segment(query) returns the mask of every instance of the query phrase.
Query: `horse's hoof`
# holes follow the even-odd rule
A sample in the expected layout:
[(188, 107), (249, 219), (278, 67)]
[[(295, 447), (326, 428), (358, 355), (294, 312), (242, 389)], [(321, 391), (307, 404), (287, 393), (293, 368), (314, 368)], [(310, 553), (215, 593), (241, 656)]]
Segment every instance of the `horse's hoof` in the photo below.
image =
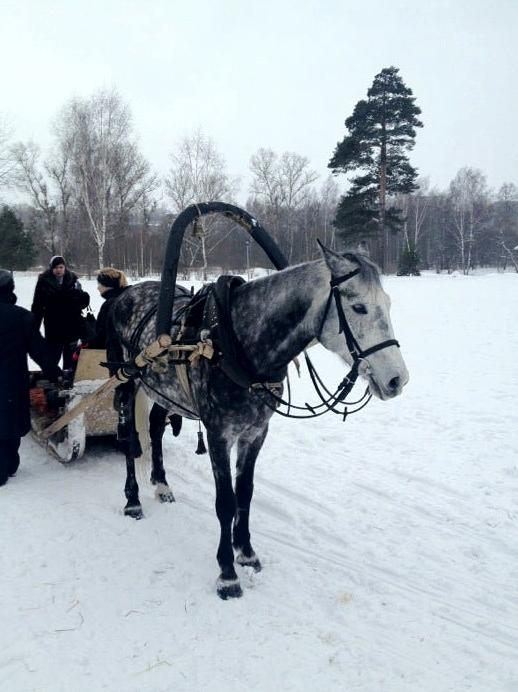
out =
[(175, 498), (172, 492), (173, 491), (170, 491), (166, 493), (157, 493), (157, 496), (161, 503), (171, 503), (175, 502)]
[(259, 559), (255, 553), (250, 556), (245, 556), (242, 552), (238, 552), (235, 560), (239, 565), (253, 568), (255, 572), (260, 572), (262, 569), (262, 565)]
[(159, 500), (160, 502), (164, 503), (168, 502), (169, 503), (175, 502), (175, 498), (173, 493), (169, 486), (162, 483), (158, 483), (155, 491), (155, 495)]
[(144, 518), (144, 514), (141, 505), (135, 505), (137, 506), (124, 507), (124, 515), (132, 518), (138, 520)]
[(231, 580), (225, 580), (220, 577), (217, 582), (217, 594), (222, 600), (226, 600), (230, 598), (240, 598), (243, 594), (238, 578)]

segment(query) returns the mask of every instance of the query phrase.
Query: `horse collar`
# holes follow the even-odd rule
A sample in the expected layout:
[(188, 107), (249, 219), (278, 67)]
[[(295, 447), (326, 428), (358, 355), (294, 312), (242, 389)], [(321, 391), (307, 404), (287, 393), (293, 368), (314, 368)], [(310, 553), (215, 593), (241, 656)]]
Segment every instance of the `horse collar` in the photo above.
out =
[(206, 305), (204, 319), (204, 327), (210, 331), (210, 337), (216, 347), (218, 356), (215, 361), (222, 371), (236, 384), (241, 388), (250, 389), (260, 385), (278, 388), (286, 376), (287, 368), (270, 372), (266, 378), (259, 375), (256, 371), (236, 335), (232, 322), (231, 309), (234, 291), (245, 282), (241, 277), (229, 275), (222, 275), (211, 287), (210, 295)]

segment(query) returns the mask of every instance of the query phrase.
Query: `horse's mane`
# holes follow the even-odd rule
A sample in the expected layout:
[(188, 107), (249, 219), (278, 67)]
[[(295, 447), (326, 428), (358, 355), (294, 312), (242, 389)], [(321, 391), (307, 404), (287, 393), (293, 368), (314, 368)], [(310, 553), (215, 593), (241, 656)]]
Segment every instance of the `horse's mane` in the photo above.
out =
[[(364, 254), (354, 251), (347, 250), (336, 254), (359, 266), (359, 277), (363, 282), (367, 291), (376, 290), (381, 287), (380, 271), (375, 262), (374, 262)], [(282, 282), (284, 270), (291, 273), (300, 271), (309, 265), (320, 262), (324, 263), (324, 259), (320, 259), (301, 263), (296, 265), (291, 265), (278, 272), (258, 277), (238, 288), (237, 291), (247, 290), (247, 287), (253, 285), (261, 286), (265, 282), (270, 285), (276, 285), (277, 282)]]
[(347, 252), (341, 253), (345, 258), (359, 265), (360, 271), (359, 277), (364, 281), (368, 288), (378, 288), (381, 284), (379, 267), (369, 258), (365, 255), (361, 253), (350, 251), (345, 251)]

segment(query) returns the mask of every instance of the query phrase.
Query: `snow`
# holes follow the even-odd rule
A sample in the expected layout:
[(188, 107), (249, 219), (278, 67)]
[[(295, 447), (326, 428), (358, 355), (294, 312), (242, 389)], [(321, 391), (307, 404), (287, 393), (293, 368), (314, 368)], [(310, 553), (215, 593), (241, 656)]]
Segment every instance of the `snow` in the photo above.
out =
[[(370, 692), (515, 692), (518, 688), (518, 525), (518, 417), (516, 404), (518, 336), (518, 275), (487, 273), (477, 276), (387, 277), (384, 283), (392, 299), (393, 323), (412, 377), (401, 398), (387, 402), (374, 401), (344, 424), (336, 415), (303, 422), (275, 417), (258, 463), (251, 520), (253, 546), (264, 564), (261, 574), (237, 566), (244, 593), (241, 599), (224, 602), (216, 596), (218, 524), (214, 509), (213, 481), (208, 456), (195, 456), (197, 424), (186, 420), (180, 438), (165, 434), (165, 464), (176, 504), (158, 504), (151, 486), (140, 487), (146, 518), (138, 523), (123, 516), (124, 459), (105, 442), (89, 441), (83, 459), (64, 467), (28, 436), (22, 441), (22, 462), (17, 476), (1, 489), (0, 689), (10, 692), (123, 690), (130, 692), (277, 690), (339, 690)], [(311, 355), (329, 384), (337, 384), (346, 368), (317, 346)], [(35, 277), (16, 276), (20, 304), (29, 305)], [(291, 375), (297, 401), (315, 401), (306, 376), (299, 382)], [(92, 281), (82, 285), (99, 301)]]

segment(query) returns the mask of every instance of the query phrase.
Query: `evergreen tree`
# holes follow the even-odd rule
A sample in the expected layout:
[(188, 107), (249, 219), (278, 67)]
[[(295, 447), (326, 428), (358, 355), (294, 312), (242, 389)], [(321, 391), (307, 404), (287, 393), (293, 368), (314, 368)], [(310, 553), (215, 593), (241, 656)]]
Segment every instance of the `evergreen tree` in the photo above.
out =
[(4, 206), (0, 215), (0, 267), (8, 269), (12, 269), (23, 270), (28, 268), (33, 264), (35, 257), (35, 251), (31, 237), (24, 229), (23, 224), (9, 207)]
[(361, 171), (351, 181), (350, 190), (341, 198), (334, 223), (342, 232), (342, 237), (349, 243), (373, 236), (381, 237), (384, 246), (385, 233), (387, 229), (398, 231), (402, 221), (400, 210), (395, 205), (387, 206), (387, 196), (413, 192), (416, 188), (417, 171), (410, 164), (405, 152), (412, 149), (415, 143), (415, 128), (423, 126), (417, 116), (421, 113), (409, 88), (405, 86), (395, 67), (384, 68), (376, 77), (367, 93), (367, 99), (357, 102), (352, 115), (344, 122), (349, 133), (337, 145), (328, 167), (332, 169), (334, 174)]
[(418, 276), (420, 275), (419, 266), (421, 260), (414, 246), (405, 246), (401, 255), (399, 262), (397, 273), (398, 276), (407, 276), (411, 275)]

